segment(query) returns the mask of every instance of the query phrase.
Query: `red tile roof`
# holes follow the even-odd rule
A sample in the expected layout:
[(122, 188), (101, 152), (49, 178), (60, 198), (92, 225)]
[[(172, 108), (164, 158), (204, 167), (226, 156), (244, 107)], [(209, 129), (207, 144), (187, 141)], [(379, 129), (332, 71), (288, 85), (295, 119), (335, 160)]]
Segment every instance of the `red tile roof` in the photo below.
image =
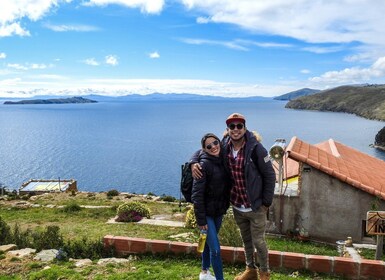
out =
[(286, 150), (288, 158), (305, 163), (342, 181), (352, 186), (385, 200), (385, 161), (373, 157), (331, 139), (316, 145), (309, 144), (293, 136)]

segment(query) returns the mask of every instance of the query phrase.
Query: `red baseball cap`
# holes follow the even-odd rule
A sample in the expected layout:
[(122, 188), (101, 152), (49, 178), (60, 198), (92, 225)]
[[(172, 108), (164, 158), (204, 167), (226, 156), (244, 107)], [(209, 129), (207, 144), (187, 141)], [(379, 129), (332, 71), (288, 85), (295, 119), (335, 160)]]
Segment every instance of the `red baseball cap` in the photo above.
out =
[(242, 114), (236, 113), (232, 113), (234, 114), (229, 115), (227, 119), (226, 120), (226, 124), (228, 125), (233, 122), (240, 122), (244, 124), (245, 124), (246, 121), (244, 116)]

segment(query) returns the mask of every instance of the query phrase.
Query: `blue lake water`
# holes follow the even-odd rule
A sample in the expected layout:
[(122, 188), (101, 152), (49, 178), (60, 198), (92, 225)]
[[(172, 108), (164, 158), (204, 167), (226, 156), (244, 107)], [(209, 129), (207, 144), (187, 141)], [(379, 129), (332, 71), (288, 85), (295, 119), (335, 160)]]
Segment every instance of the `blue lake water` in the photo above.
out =
[(353, 115), (338, 113), (292, 110), (284, 108), (285, 102), (269, 100), (269, 101), (147, 101), (135, 102), (101, 102), (94, 104), (28, 105), (0, 105), (0, 182), (12, 188), (19, 188), (22, 183), (32, 178), (55, 179), (77, 179), (79, 191), (103, 191), (114, 189), (125, 192), (165, 194), (179, 197), (180, 165), (189, 159), (191, 154), (199, 148), (201, 136), (209, 131), (221, 136), (225, 128), (225, 118), (233, 112), (243, 113), (247, 119), (247, 128), (260, 132), (265, 147), (269, 148), (276, 138), (285, 138), (287, 142), (294, 136), (313, 144), (332, 138), (337, 141), (385, 161), (385, 153), (369, 147), (374, 141), (375, 135), (385, 124), (384, 122), (367, 120)]

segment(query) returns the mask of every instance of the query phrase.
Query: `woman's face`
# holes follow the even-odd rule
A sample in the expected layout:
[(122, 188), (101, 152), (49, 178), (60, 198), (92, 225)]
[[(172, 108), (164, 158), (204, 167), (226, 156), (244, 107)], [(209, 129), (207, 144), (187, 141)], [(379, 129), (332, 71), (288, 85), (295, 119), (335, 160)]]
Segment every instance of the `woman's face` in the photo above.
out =
[(217, 139), (213, 137), (210, 137), (206, 139), (204, 145), (204, 151), (209, 154), (215, 156), (219, 156), (220, 150), (220, 143)]

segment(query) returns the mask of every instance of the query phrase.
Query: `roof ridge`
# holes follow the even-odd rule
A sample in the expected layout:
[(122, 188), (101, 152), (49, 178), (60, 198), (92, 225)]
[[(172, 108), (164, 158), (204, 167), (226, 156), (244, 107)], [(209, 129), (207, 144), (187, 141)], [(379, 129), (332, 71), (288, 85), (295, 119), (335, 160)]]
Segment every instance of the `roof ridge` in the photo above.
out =
[(336, 145), (334, 140), (331, 137), (328, 141), (331, 151), (333, 156), (340, 158), (341, 156)]

